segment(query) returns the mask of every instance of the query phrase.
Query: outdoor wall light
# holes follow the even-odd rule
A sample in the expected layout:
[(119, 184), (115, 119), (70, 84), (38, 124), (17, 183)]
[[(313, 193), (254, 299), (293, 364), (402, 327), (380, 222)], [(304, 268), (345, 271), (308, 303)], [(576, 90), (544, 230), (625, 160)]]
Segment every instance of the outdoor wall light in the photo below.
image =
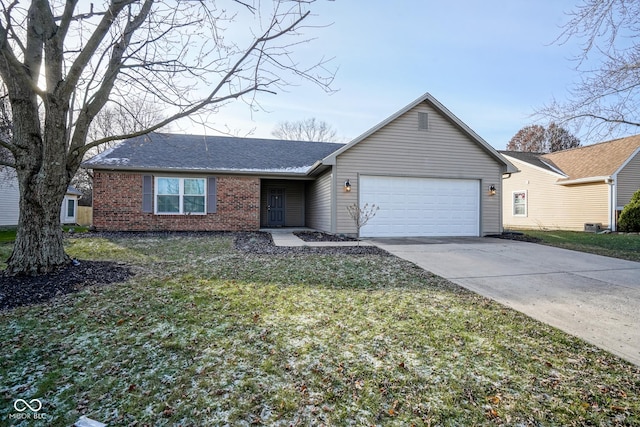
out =
[(494, 186), (493, 184), (489, 186), (489, 194), (490, 196), (494, 196), (496, 193), (496, 189), (495, 184)]
[(351, 190), (351, 185), (348, 179), (347, 179), (344, 184), (344, 188), (346, 192), (350, 192)]

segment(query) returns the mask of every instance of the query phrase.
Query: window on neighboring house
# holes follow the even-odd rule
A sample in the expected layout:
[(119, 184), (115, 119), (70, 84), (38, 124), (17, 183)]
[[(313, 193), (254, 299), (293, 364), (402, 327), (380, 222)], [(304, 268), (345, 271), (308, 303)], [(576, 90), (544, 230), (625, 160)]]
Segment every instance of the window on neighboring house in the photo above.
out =
[(205, 214), (206, 198), (205, 178), (181, 178), (157, 177), (155, 186), (156, 192), (155, 196), (156, 200), (156, 214)]
[(513, 194), (513, 216), (527, 216), (527, 191), (514, 191)]
[(67, 212), (66, 217), (69, 218), (74, 218), (75, 216), (75, 205), (76, 201), (73, 199), (68, 199), (67, 202)]

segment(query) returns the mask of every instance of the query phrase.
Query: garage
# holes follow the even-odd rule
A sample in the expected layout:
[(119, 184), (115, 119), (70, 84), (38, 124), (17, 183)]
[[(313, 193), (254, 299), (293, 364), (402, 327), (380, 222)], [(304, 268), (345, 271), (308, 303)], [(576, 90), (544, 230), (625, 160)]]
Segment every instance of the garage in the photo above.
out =
[(361, 237), (440, 236), (479, 236), (480, 188), (479, 180), (461, 179), (445, 179), (379, 176), (360, 176), (359, 198), (361, 207), (374, 204), (380, 207), (376, 214), (361, 230)]

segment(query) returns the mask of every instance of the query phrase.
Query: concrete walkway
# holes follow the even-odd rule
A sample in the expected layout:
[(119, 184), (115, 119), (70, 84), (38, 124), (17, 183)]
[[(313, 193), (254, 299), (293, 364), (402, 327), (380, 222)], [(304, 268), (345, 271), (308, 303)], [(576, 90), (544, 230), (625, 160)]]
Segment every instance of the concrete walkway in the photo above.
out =
[(401, 258), (411, 261), (424, 269), (446, 278), (462, 286), (585, 340), (640, 366), (640, 263), (561, 249), (543, 245), (490, 238), (457, 238), (451, 239), (409, 238), (405, 239), (377, 239), (369, 240), (379, 247)]
[[(272, 236), (273, 241), (276, 246), (293, 247), (300, 247), (304, 246), (313, 247), (329, 247), (352, 246), (358, 246), (358, 241), (342, 241), (334, 242), (330, 241), (322, 242), (308, 242), (304, 241), (295, 235), (294, 232), (301, 231), (314, 231), (314, 230), (305, 228), (295, 229), (284, 228), (280, 229), (263, 229), (260, 231), (269, 232)], [(361, 241), (359, 246), (373, 246), (370, 242)]]

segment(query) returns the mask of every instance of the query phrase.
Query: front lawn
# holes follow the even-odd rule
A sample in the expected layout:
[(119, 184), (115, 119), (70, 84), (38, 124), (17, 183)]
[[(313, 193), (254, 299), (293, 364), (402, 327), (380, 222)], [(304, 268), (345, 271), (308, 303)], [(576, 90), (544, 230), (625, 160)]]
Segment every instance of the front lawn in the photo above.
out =
[(528, 230), (524, 231), (527, 235), (541, 239), (542, 243), (563, 248), (568, 249), (635, 261), (640, 261), (640, 236), (636, 235), (620, 234), (601, 234), (571, 231), (549, 231)]
[(68, 254), (83, 259), (124, 261), (133, 265), (137, 275), (127, 283), (89, 288), (42, 305), (23, 307), (0, 313), (0, 425), (11, 424), (16, 399), (40, 399), (47, 426), (71, 426), (82, 414), (111, 426), (328, 425), (434, 425), (456, 426), (479, 425), (640, 425), (640, 369), (586, 343), (425, 272), (410, 263), (389, 256), (304, 253), (257, 255), (236, 250), (231, 236), (170, 236), (102, 237), (68, 239)]

